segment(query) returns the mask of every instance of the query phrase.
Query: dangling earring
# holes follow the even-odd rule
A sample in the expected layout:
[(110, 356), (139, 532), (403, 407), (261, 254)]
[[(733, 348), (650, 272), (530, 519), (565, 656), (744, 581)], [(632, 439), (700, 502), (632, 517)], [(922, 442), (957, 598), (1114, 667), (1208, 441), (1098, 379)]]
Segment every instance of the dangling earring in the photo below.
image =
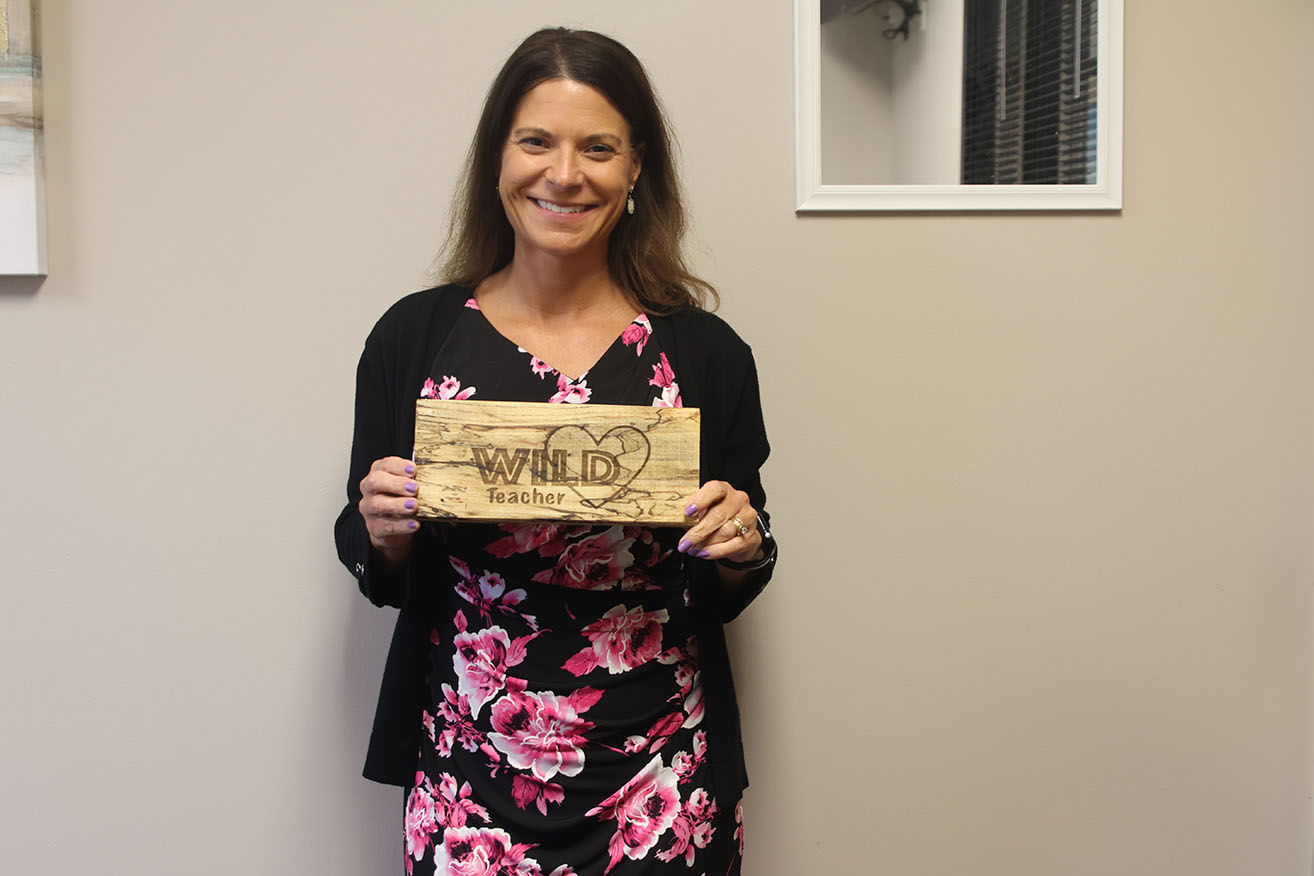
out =
[(634, 189), (631, 188), (628, 193), (626, 209), (629, 215), (633, 215), (635, 211), (635, 202), (633, 196)]

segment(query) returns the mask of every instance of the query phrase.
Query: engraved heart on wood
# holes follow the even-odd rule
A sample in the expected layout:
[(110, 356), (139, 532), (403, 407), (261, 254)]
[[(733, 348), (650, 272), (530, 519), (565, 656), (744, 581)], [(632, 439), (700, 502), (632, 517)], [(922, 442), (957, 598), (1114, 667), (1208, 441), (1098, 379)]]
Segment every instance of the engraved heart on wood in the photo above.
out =
[(651, 446), (647, 436), (639, 429), (626, 425), (614, 427), (598, 438), (582, 426), (569, 425), (555, 428), (544, 442), (545, 462), (553, 468), (553, 481), (574, 491), (586, 507), (598, 508), (619, 496), (644, 468), (650, 458)]

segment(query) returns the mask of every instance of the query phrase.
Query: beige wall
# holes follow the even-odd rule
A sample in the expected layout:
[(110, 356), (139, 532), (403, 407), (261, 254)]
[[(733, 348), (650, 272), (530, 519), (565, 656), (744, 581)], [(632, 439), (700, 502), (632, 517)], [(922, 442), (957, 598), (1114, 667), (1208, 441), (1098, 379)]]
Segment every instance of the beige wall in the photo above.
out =
[(767, 473), (784, 554), (776, 584), (733, 629), (749, 735), (749, 876), (843, 873), (1030, 876), (1306, 876), (1312, 859), (1311, 584), (1314, 580), (1314, 290), (1311, 283), (1314, 7), (1286, 2), (1246, 25), (1221, 0), (1127, 4), (1126, 209), (1119, 215), (796, 217), (792, 212), (791, 11), (787, 2), (539, 2), (346, 4), (275, 0), (253, 5), (45, 0), (51, 278), (42, 283), (0, 280), (0, 567), (7, 594), (0, 620), (0, 858), (7, 873), (396, 874), (401, 794), (357, 779), (390, 618), (366, 605), (334, 558), (328, 529), (341, 497), (355, 359), (371, 320), (419, 281), (443, 225), (443, 207), (485, 83), (517, 38), (545, 21), (584, 23), (618, 34), (649, 62), (683, 140), (700, 267), (725, 289), (725, 313), (757, 349), (776, 453)]

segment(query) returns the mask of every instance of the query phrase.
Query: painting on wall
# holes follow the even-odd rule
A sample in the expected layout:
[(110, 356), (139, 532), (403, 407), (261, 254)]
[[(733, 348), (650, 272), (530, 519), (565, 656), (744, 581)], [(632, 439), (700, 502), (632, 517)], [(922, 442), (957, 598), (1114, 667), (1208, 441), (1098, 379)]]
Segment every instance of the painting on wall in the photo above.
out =
[(41, 86), (41, 64), (39, 46), (39, 0), (0, 0), (0, 275), (45, 275), (46, 271)]

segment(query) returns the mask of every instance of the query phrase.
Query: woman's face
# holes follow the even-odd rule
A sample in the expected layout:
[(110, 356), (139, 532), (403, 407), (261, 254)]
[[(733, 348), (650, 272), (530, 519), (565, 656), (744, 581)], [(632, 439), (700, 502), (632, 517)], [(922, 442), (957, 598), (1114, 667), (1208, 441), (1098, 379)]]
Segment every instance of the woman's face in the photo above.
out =
[(562, 257), (579, 256), (605, 259), (608, 239), (625, 208), (628, 192), (639, 176), (640, 163), (632, 148), (629, 125), (613, 105), (595, 88), (570, 80), (553, 78), (534, 87), (520, 100), (503, 150), (499, 178), (499, 194), (515, 236), (517, 258), (540, 253)]

